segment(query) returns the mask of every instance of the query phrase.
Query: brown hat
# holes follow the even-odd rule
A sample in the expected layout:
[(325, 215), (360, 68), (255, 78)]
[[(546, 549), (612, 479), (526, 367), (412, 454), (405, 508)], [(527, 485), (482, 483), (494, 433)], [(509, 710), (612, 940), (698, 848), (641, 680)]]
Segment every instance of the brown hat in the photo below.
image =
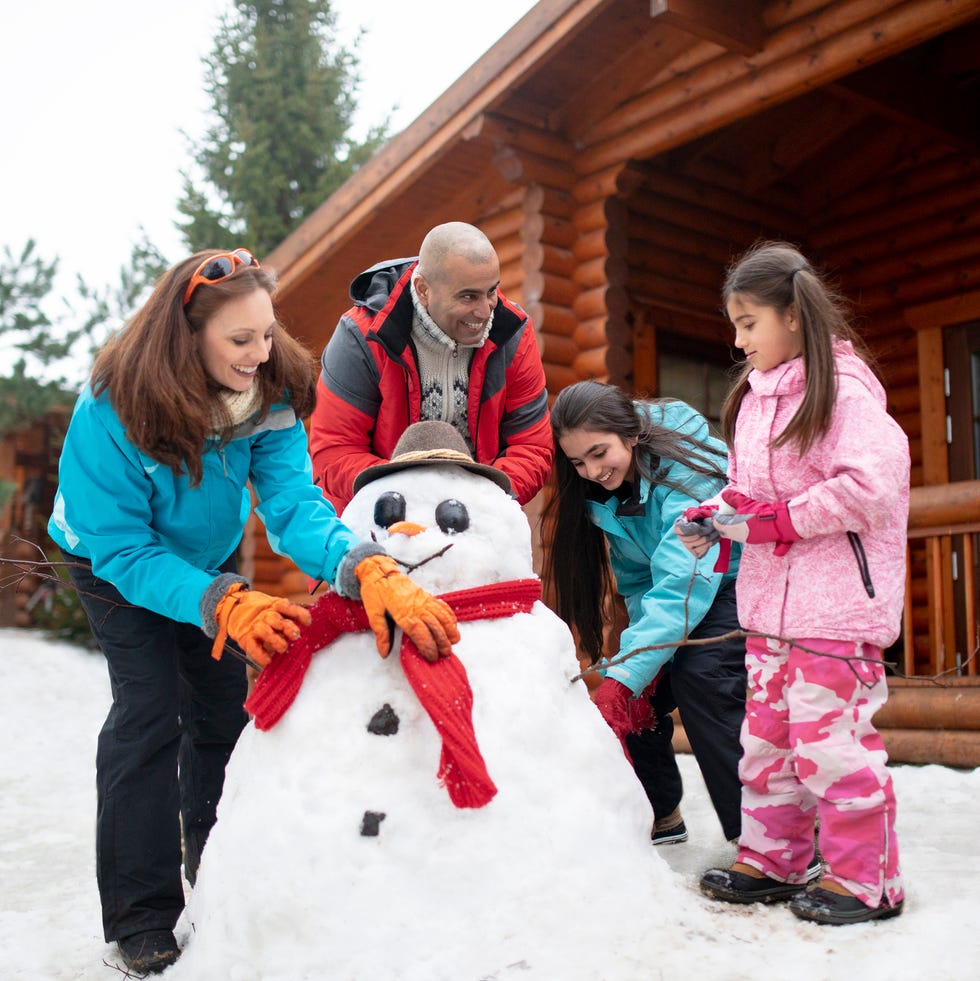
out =
[(510, 480), (505, 473), (491, 466), (477, 463), (473, 458), (461, 434), (448, 422), (436, 420), (425, 420), (410, 425), (402, 434), (395, 446), (390, 461), (366, 468), (354, 479), (353, 488), (354, 494), (367, 484), (390, 473), (417, 466), (437, 464), (453, 464), (490, 479), (510, 495), (512, 489)]

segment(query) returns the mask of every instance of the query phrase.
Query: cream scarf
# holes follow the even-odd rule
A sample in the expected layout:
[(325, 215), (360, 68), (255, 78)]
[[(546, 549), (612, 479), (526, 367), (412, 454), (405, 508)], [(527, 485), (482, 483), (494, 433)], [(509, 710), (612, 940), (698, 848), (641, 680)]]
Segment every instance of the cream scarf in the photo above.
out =
[(214, 404), (212, 410), (212, 428), (213, 432), (219, 432), (224, 428), (226, 416), (221, 410), (221, 406), (230, 418), (232, 426), (236, 427), (256, 413), (261, 405), (261, 391), (257, 381), (254, 381), (248, 390), (241, 392), (224, 389), (214, 397)]

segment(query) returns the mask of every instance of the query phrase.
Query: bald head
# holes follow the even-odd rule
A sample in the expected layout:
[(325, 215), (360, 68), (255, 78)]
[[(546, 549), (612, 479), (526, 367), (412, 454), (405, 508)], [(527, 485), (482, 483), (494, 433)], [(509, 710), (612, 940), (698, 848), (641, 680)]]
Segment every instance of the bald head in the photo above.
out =
[(419, 271), (429, 282), (440, 281), (453, 258), (458, 258), (473, 266), (496, 263), (497, 259), (492, 243), (480, 229), (467, 223), (455, 221), (436, 226), (429, 231), (423, 240), (419, 253)]

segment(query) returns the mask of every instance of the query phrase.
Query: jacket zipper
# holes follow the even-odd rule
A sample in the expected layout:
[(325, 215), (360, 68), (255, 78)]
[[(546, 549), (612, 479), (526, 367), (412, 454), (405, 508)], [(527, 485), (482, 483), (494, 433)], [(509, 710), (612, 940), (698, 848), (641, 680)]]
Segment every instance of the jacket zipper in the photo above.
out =
[(871, 579), (869, 568), (865, 552), (860, 538), (858, 534), (848, 530), (847, 536), (856, 560), (865, 589), (869, 597), (874, 598), (875, 592)]

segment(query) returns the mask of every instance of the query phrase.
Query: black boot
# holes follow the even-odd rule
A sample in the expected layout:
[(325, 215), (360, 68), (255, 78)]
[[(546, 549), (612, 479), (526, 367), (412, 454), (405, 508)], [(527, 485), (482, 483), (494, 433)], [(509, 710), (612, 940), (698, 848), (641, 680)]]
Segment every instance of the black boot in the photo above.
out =
[(139, 974), (159, 973), (174, 963), (181, 953), (172, 931), (160, 929), (141, 932), (118, 940), (117, 944), (121, 955), (128, 969)]
[(756, 877), (746, 873), (729, 869), (710, 869), (701, 876), (700, 889), (713, 898), (733, 903), (750, 903), (759, 902), (768, 903), (788, 899), (804, 890), (805, 884), (784, 883), (765, 876)]
[(899, 916), (903, 908), (903, 900), (898, 901), (893, 907), (884, 897), (878, 907), (869, 907), (856, 897), (843, 895), (817, 886), (791, 899), (789, 906), (792, 912), (799, 918), (819, 923), (833, 925), (842, 925), (864, 922), (875, 919), (884, 919)]

